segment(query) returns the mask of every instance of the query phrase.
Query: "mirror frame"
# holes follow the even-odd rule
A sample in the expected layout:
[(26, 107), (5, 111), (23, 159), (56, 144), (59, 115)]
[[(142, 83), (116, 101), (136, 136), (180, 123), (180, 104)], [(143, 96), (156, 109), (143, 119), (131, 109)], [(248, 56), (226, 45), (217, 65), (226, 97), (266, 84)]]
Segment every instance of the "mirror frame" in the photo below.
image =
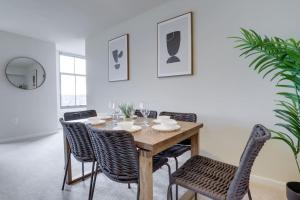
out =
[[(5, 74), (6, 78), (10, 83), (11, 84), (16, 88), (24, 90), (34, 90), (39, 88), (45, 83), (47, 75), (43, 65), (41, 63), (34, 59), (30, 57), (22, 56), (18, 56), (20, 57), (14, 57), (8, 61), (5, 67)], [(15, 60), (16, 60), (22, 58), (29, 59), (37, 63), (42, 69), (44, 73), (43, 78), (44, 78), (40, 85), (38, 87), (31, 89), (26, 89), (17, 87), (12, 81), (8, 78), (7, 71), (9, 64), (13, 62)]]

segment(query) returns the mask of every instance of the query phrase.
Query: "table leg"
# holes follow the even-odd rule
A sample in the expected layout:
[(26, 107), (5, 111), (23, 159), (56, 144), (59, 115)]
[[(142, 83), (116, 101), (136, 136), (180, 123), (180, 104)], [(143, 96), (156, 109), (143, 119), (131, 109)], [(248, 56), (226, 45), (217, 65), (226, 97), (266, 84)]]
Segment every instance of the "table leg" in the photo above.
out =
[(153, 161), (152, 154), (150, 151), (140, 150), (139, 159), (139, 164), (140, 192), (140, 200), (153, 200)]
[[(65, 163), (65, 168), (66, 166), (67, 160), (69, 156), (70, 152), (70, 147), (66, 138), (64, 134), (63, 138), (64, 136), (64, 147)], [(72, 181), (72, 172), (71, 168), (72, 170), (71, 157), (70, 159), (67, 171), (67, 175), (66, 184), (70, 185)]]
[(192, 136), (191, 139), (191, 154), (192, 156), (197, 155), (199, 155), (199, 145), (200, 147), (199, 142), (199, 131), (198, 133)]

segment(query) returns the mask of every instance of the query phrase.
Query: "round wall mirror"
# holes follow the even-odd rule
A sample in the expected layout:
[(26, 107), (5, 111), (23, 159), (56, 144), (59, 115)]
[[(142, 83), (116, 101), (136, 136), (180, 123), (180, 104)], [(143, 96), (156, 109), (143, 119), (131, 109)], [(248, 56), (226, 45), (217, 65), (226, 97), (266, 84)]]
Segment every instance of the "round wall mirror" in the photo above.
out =
[(26, 90), (30, 90), (35, 89), (39, 87), (45, 82), (46, 76), (45, 70), (41, 64), (35, 60), (31, 58), (25, 57), (17, 57), (12, 59), (7, 63), (5, 72), (8, 80), (11, 84), (18, 88)]

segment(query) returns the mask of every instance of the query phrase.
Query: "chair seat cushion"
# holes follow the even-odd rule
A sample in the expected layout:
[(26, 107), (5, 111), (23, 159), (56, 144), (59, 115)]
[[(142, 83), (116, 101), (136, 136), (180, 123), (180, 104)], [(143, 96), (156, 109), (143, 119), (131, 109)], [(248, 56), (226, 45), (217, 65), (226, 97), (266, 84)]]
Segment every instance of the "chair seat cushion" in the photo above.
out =
[(166, 158), (155, 156), (153, 158), (153, 172), (154, 172), (159, 169), (168, 162), (168, 159)]
[(178, 144), (176, 145), (175, 145), (158, 154), (161, 157), (168, 157), (166, 158), (178, 157), (185, 153), (186, 152), (191, 150), (191, 146)]
[(237, 169), (236, 166), (231, 165), (205, 157), (197, 155), (191, 158), (175, 172), (171, 176), (171, 182), (194, 191), (201, 194), (205, 195), (213, 199), (224, 200), (226, 199), (228, 189)]

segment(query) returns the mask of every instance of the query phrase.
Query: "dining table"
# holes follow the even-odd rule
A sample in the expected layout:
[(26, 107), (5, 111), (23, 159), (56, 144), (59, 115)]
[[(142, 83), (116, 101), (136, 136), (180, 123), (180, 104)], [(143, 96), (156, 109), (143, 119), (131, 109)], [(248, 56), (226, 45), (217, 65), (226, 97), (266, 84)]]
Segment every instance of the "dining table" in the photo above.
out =
[[(177, 121), (180, 127), (178, 130), (166, 132), (153, 129), (152, 126), (155, 124), (153, 119), (147, 119), (145, 124), (144, 118), (136, 118), (134, 123), (141, 126), (143, 128), (141, 130), (130, 133), (133, 135), (136, 146), (139, 148), (139, 167), (140, 189), (140, 200), (153, 200), (153, 175), (152, 171), (153, 161), (153, 156), (158, 154), (163, 151), (187, 139), (191, 139), (191, 156), (198, 155), (199, 153), (200, 134), (200, 130), (203, 126), (203, 123), (198, 123), (181, 121)], [(83, 176), (77, 178), (73, 178), (72, 173), (72, 165), (70, 160), (69, 166), (67, 172), (67, 178), (66, 183), (70, 185), (85, 179), (90, 176), (90, 173)], [(116, 120), (111, 120), (111, 119), (102, 124), (93, 125), (95, 128), (111, 130), (116, 126)], [(65, 137), (64, 139), (64, 145), (65, 159), (68, 156), (70, 147)], [(192, 199), (194, 194), (190, 192), (186, 192), (179, 200), (187, 200)]]

